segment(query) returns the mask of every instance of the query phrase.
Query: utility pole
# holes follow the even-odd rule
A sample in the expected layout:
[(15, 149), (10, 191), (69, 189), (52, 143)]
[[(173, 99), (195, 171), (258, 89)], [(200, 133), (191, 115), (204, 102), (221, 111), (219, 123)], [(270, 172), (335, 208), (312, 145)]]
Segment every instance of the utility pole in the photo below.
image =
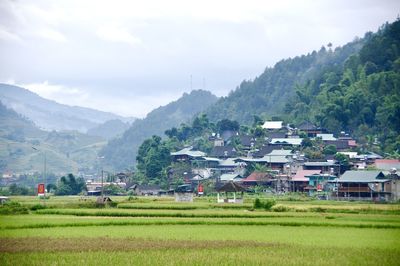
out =
[(46, 168), (47, 164), (46, 151), (43, 151), (39, 149), (32, 146), (32, 149), (36, 151), (42, 152), (44, 157), (44, 161), (42, 162), (44, 162), (43, 171), (43, 177), (44, 191), (43, 204), (45, 205), (46, 189), (46, 170), (47, 170)]
[(101, 175), (101, 196), (103, 199), (104, 195), (104, 190), (103, 181), (104, 171), (102, 168)]

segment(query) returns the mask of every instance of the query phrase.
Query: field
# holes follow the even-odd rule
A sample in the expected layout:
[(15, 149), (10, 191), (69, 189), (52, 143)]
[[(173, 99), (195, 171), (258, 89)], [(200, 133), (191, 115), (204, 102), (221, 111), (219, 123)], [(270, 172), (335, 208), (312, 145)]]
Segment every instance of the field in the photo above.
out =
[(175, 203), (173, 198), (145, 198), (111, 197), (118, 204), (114, 207), (96, 208), (94, 202), (95, 198), (65, 197), (52, 197), (44, 202), (34, 197), (14, 197), (13, 200), (30, 209), (28, 214), (17, 214), (0, 215), (0, 265), (7, 265), (162, 265), (341, 265), (400, 265), (400, 204), (373, 204), (353, 202), (305, 201), (278, 199), (272, 210), (254, 209), (250, 197), (243, 205), (216, 204), (215, 198), (206, 198), (196, 199), (194, 203)]

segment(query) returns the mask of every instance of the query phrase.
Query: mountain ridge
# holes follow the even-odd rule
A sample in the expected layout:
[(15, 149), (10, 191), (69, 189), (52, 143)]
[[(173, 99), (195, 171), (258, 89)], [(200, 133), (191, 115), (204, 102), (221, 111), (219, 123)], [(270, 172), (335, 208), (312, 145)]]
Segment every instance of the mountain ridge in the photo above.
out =
[(96, 110), (91, 108), (61, 104), (55, 101), (46, 99), (33, 92), (18, 86), (0, 83), (0, 99), (7, 107), (28, 118), (34, 122), (38, 127), (48, 131), (55, 130), (77, 130), (85, 134), (89, 129), (99, 125), (107, 121), (117, 119), (127, 122), (131, 119), (107, 112)]

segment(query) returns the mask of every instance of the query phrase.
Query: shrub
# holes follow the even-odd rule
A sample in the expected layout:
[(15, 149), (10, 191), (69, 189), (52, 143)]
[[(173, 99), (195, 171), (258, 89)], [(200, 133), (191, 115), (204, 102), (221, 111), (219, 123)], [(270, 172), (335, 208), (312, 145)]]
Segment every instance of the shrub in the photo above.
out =
[(45, 206), (41, 204), (36, 204), (34, 205), (29, 208), (30, 210), (35, 211), (41, 209), (46, 209), (46, 206)]
[(290, 210), (290, 208), (286, 206), (282, 205), (278, 205), (276, 206), (275, 206), (271, 209), (275, 212), (289, 212)]
[(264, 209), (267, 210), (271, 210), (271, 209), (276, 203), (277, 202), (273, 199), (267, 199), (264, 203)]
[(256, 198), (254, 202), (253, 207), (255, 209), (259, 209), (264, 208), (266, 210), (271, 210), (271, 209), (276, 203), (274, 199), (267, 199), (266, 201), (262, 201), (258, 198)]
[(263, 207), (263, 205), (259, 198), (256, 198), (254, 202), (253, 207), (254, 209), (258, 209)]
[(17, 214), (28, 214), (29, 212), (28, 208), (24, 206), (17, 202), (10, 202), (5, 204), (0, 207), (0, 214), (4, 215)]

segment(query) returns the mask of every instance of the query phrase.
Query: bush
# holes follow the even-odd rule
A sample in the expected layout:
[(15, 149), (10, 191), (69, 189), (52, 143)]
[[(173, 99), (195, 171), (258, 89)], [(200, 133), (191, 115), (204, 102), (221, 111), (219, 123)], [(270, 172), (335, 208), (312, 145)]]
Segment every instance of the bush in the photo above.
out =
[(46, 206), (45, 206), (41, 204), (36, 204), (32, 206), (31, 205), (30, 210), (35, 211), (41, 209), (46, 209)]
[(4, 215), (19, 214), (28, 214), (29, 212), (28, 208), (24, 206), (17, 202), (10, 202), (5, 204), (0, 207), (0, 214)]
[(271, 209), (275, 212), (289, 212), (290, 210), (290, 208), (286, 206), (282, 205), (278, 205), (276, 206), (275, 206)]
[(259, 198), (256, 198), (254, 202), (253, 207), (254, 209), (258, 209), (263, 207), (263, 205)]
[(267, 210), (271, 210), (271, 209), (276, 203), (277, 202), (273, 199), (267, 199), (265, 203), (264, 201), (264, 209)]
[(264, 208), (266, 210), (271, 210), (271, 209), (276, 203), (274, 199), (267, 199), (266, 201), (262, 201), (258, 198), (256, 198), (254, 202), (253, 207), (255, 209), (259, 209)]

